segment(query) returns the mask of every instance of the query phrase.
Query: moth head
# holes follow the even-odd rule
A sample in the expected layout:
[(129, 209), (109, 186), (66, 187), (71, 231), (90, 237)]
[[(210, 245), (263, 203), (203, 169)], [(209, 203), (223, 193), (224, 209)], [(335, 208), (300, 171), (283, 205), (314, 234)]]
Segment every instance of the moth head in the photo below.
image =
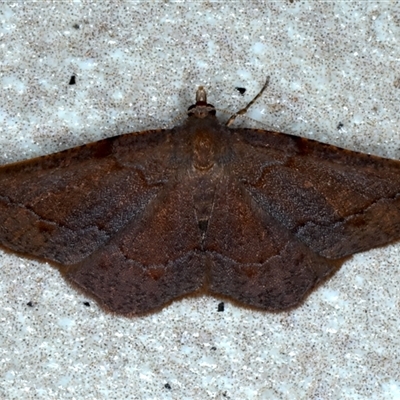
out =
[(214, 116), (216, 115), (216, 111), (213, 105), (207, 103), (207, 97), (206, 92), (203, 86), (199, 86), (196, 93), (196, 103), (192, 105), (188, 108), (188, 116), (193, 116), (197, 118), (205, 118), (210, 115)]

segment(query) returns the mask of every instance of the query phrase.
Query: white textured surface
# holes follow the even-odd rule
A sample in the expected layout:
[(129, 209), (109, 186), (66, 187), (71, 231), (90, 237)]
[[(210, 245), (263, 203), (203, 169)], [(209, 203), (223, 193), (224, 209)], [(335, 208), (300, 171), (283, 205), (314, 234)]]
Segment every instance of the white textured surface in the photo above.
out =
[[(249, 115), (271, 128), (378, 155), (400, 159), (400, 87), (400, 12), (397, 2), (308, 2), (156, 3), (132, 3), (121, 0), (114, 5), (79, 3), (2, 3), (0, 7), (0, 163), (5, 163), (49, 153), (121, 133), (169, 125), (192, 104), (197, 85), (207, 86), (210, 102), (220, 109), (236, 111), (255, 94), (269, 74), (271, 86)], [(68, 286), (51, 266), (0, 252), (0, 398), (8, 399), (240, 399), (400, 399), (400, 277), (400, 244), (354, 256), (329, 282), (311, 295), (303, 306), (288, 313), (272, 314), (251, 311), (226, 303), (224, 313), (216, 312), (218, 300), (209, 297), (182, 300), (148, 317), (127, 319), (107, 315), (92, 302), (90, 308), (83, 305), (85, 297)], [(68, 87), (71, 74), (76, 74), (77, 85)], [(248, 88), (243, 97), (233, 88), (237, 86)]]

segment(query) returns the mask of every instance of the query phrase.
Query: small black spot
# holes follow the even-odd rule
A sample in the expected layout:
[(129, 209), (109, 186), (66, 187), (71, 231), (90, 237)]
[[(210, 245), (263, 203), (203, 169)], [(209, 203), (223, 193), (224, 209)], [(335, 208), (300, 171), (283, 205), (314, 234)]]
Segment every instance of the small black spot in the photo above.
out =
[(31, 301), (30, 301), (26, 303), (27, 306), (32, 307), (34, 306), (33, 302)]
[(171, 388), (170, 384), (168, 383), (167, 382), (164, 386), (165, 388), (170, 390)]
[(73, 25), (73, 28), (76, 29), (80, 29), (80, 25), (76, 23), (76, 24)]
[(75, 75), (72, 75), (69, 82), (69, 85), (75, 85), (76, 83), (76, 79)]
[(216, 347), (214, 345), (213, 348), (212, 346), (210, 350), (215, 351), (216, 351)]
[(207, 231), (208, 225), (208, 220), (199, 220), (198, 222), (198, 226), (200, 230), (200, 231), (205, 232)]
[(90, 307), (90, 303), (87, 301), (82, 303), (87, 307)]
[(49, 233), (49, 234), (53, 233), (56, 228), (54, 227), (56, 226), (51, 224), (51, 223), (44, 221), (39, 221), (37, 224), (37, 228), (40, 233)]
[(218, 307), (217, 311), (219, 312), (223, 312), (224, 310), (224, 302), (220, 302), (218, 305)]
[(245, 91), (246, 93), (246, 88), (240, 87), (236, 87), (235, 89), (242, 95), (244, 95)]
[(114, 138), (107, 138), (103, 140), (96, 143), (95, 150), (91, 155), (95, 158), (103, 158), (111, 154), (113, 149), (113, 146)]
[(339, 131), (342, 127), (343, 129), (343, 125), (344, 126), (342, 122), (339, 122), (338, 126), (337, 124), (337, 128)]

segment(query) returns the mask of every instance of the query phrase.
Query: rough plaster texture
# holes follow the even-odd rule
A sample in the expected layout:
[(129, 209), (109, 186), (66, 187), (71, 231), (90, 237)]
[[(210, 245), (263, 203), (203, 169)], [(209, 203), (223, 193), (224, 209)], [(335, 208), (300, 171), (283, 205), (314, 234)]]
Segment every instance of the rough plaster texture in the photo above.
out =
[[(271, 86), (248, 114), (264, 127), (400, 160), (400, 10), (397, 2), (311, 2), (307, 1), (251, 2), (174, 2), (140, 3), (123, 1), (95, 4), (84, 1), (0, 3), (0, 164), (26, 159), (118, 134), (174, 125), (192, 102), (197, 85), (207, 86), (210, 103), (232, 113), (244, 105), (260, 88), (267, 75), (271, 75)], [(249, 311), (225, 302), (225, 312), (216, 312), (219, 300), (209, 297), (185, 299), (147, 317), (127, 319), (105, 314), (98, 306), (68, 286), (50, 265), (0, 252), (0, 399), (314, 399), (400, 399), (400, 277), (400, 244), (357, 255), (297, 310), (277, 314)], [(239, 86), (247, 89), (243, 97), (235, 88)], [(76, 75), (76, 85), (68, 85), (71, 76)]]

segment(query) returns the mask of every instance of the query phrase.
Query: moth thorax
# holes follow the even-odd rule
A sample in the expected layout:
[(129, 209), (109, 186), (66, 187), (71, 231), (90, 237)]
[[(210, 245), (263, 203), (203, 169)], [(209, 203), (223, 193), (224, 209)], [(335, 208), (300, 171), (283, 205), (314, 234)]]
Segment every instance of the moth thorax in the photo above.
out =
[(194, 137), (193, 146), (193, 166), (198, 170), (207, 170), (211, 169), (214, 165), (215, 161), (215, 142), (207, 133), (201, 132)]

